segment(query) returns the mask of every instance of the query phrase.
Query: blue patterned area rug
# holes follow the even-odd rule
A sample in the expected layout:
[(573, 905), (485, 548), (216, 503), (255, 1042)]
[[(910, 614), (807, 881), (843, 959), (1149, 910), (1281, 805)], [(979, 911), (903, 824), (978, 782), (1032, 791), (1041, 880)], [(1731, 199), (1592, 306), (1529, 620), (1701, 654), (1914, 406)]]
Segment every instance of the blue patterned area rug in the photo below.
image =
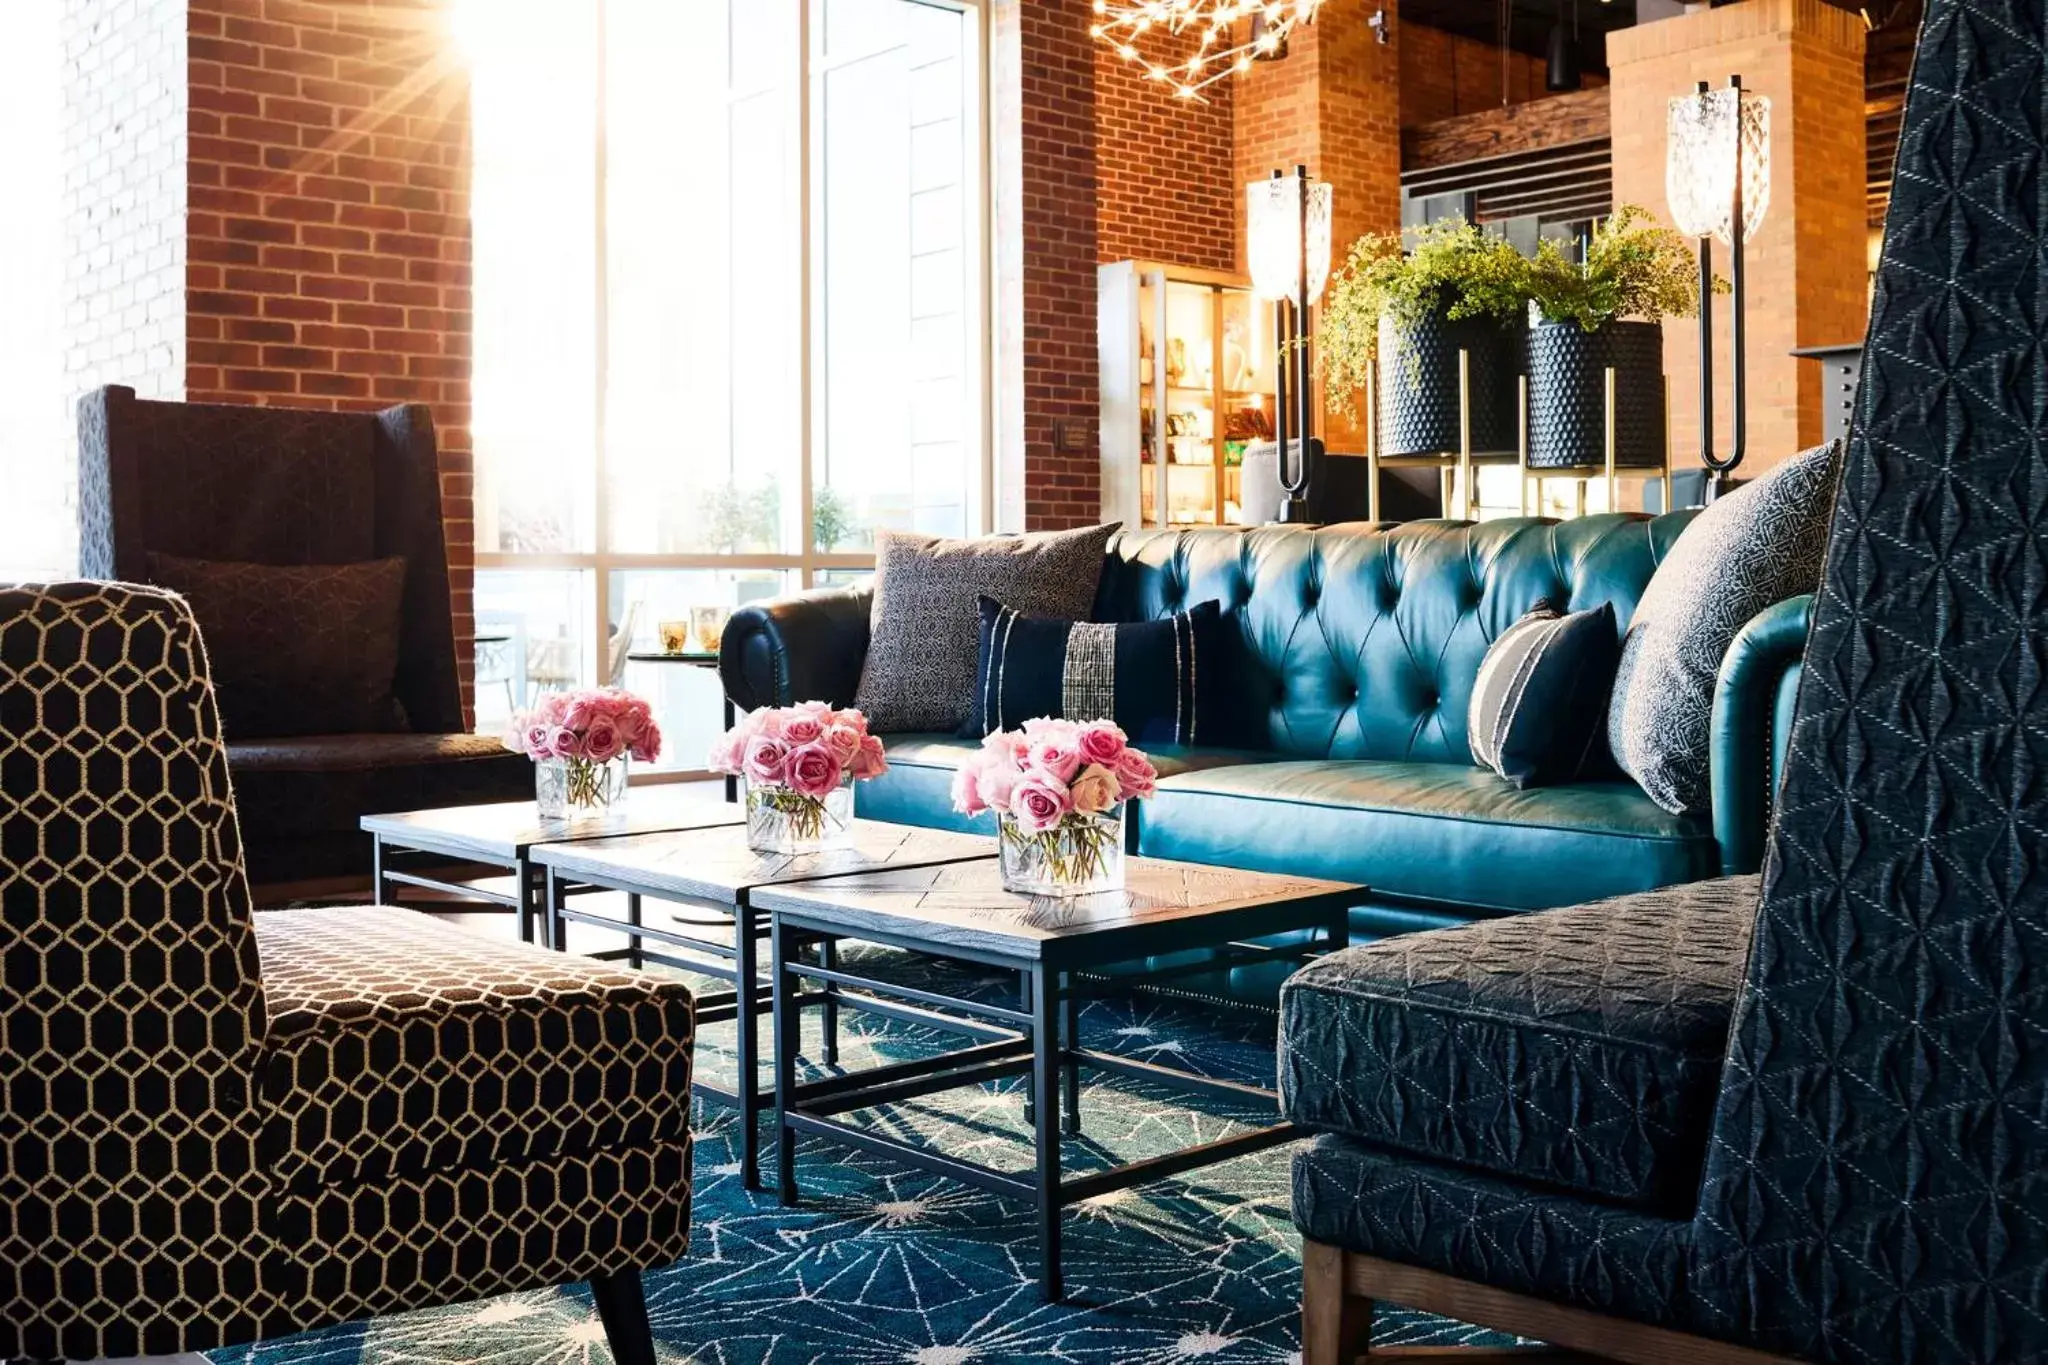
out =
[[(659, 1357), (671, 1365), (985, 1365), (996, 1362), (1298, 1362), (1299, 1240), (1288, 1217), (1290, 1148), (1276, 1149), (1092, 1201), (1068, 1211), (1064, 1231), (1068, 1303), (1044, 1305), (1028, 1273), (1037, 1264), (1033, 1216), (1023, 1205), (815, 1139), (799, 1149), (800, 1208), (742, 1189), (733, 1153), (734, 1115), (725, 1105), (699, 1099), (691, 1256), (646, 1278)], [(579, 1285), (354, 1324), (210, 1357), (218, 1365), (411, 1365), (472, 1360), (498, 1365), (591, 1365), (611, 1359), (585, 1290)], [(1275, 1021), (1272, 1014), (1148, 996), (1093, 1001), (1081, 1021), (1085, 1046), (1270, 1087)], [(1270, 1120), (1270, 1111), (1230, 1108), (1162, 1086), (1084, 1073), (1083, 1134), (1068, 1141), (1069, 1170), (1090, 1169), (1196, 1144)], [(865, 1113), (872, 1125), (993, 1166), (1026, 1169), (1031, 1150), (1020, 1078)], [(848, 1010), (842, 1016), (842, 1063), (851, 1069), (927, 1054), (958, 1041), (930, 1030)], [(1380, 1344), (1493, 1344), (1501, 1339), (1439, 1318), (1382, 1311), (1375, 1328)], [(730, 1077), (732, 1024), (707, 1027), (699, 1040), (699, 1067), (714, 1081)], [(945, 988), (993, 992), (1014, 987), (950, 975)], [(861, 959), (879, 974), (909, 967), (872, 952)]]

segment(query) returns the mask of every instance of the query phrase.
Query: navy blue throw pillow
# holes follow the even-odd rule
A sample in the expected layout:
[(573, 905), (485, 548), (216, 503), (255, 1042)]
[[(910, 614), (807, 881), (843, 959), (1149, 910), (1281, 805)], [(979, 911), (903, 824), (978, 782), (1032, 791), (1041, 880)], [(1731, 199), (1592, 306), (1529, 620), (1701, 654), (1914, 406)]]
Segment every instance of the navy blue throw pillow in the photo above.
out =
[(1042, 716), (1081, 721), (1110, 719), (1138, 746), (1215, 743), (1227, 666), (1223, 655), (1226, 641), (1220, 605), (1213, 600), (1160, 620), (1107, 624), (1027, 617), (984, 595), (980, 600), (980, 636), (975, 692), (962, 736), (973, 739)]
[(1606, 711), (1621, 657), (1621, 645), (1612, 604), (1565, 615), (1544, 601), (1509, 627), (1489, 648), (1481, 665), (1468, 710), (1468, 736), (1474, 760), (1521, 789), (1571, 781), (1587, 770), (1604, 738)]

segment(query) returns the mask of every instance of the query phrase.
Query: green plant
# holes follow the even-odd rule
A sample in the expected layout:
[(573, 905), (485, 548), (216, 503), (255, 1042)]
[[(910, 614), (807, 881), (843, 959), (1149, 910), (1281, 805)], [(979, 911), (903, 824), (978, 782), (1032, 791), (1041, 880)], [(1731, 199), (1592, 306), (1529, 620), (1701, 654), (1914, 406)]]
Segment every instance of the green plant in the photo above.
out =
[[(1546, 321), (1574, 323), (1590, 333), (1619, 318), (1660, 322), (1666, 317), (1693, 317), (1697, 308), (1697, 263), (1690, 244), (1677, 231), (1656, 224), (1640, 206), (1624, 204), (1594, 229), (1582, 262), (1576, 262), (1554, 241), (1544, 240), (1526, 272), (1530, 297)], [(1726, 283), (1716, 278), (1714, 292), (1725, 292)]]
[(858, 529), (851, 507), (833, 486), (827, 485), (817, 490), (814, 498), (812, 524), (814, 544), (819, 551), (828, 553), (855, 534)]
[(761, 483), (746, 488), (730, 480), (704, 497), (700, 510), (700, 541), (711, 550), (727, 553), (740, 553), (772, 550), (777, 545), (781, 498), (778, 481), (772, 475)]
[(1412, 249), (1405, 251), (1399, 234), (1370, 234), (1355, 241), (1331, 283), (1316, 337), (1321, 370), (1334, 399), (1346, 416), (1353, 416), (1352, 394), (1368, 382), (1370, 362), (1377, 358), (1381, 318), (1392, 320), (1397, 336), (1440, 311), (1451, 321), (1484, 316), (1511, 321), (1526, 308), (1528, 261), (1505, 239), (1488, 235), (1476, 226), (1454, 217), (1412, 231)]

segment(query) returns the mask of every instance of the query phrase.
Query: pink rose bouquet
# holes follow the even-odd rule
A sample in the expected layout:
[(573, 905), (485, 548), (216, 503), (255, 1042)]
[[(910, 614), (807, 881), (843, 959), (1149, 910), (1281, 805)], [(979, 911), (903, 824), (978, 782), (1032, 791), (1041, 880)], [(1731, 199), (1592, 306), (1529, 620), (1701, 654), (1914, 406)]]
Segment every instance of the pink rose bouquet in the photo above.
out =
[(1026, 722), (1021, 730), (993, 732), (955, 774), (951, 795), (955, 810), (971, 816), (991, 812), (996, 815), (1005, 882), (1015, 890), (1066, 895), (1120, 884), (1123, 802), (1151, 797), (1158, 773), (1146, 755), (1129, 746), (1125, 733), (1110, 721), (1079, 722), (1042, 718)]
[(767, 851), (800, 852), (842, 844), (851, 831), (851, 782), (880, 776), (888, 768), (880, 739), (868, 734), (865, 716), (855, 709), (837, 710), (821, 702), (808, 702), (793, 707), (754, 709), (714, 744), (708, 764), (714, 771), (744, 777), (750, 845)]
[(505, 747), (542, 765), (536, 788), (544, 819), (567, 815), (570, 809), (597, 810), (609, 807), (624, 794), (624, 773), (611, 767), (620, 758), (652, 763), (661, 753), (662, 737), (648, 702), (623, 690), (610, 688), (547, 693), (528, 711), (516, 716), (503, 739)]

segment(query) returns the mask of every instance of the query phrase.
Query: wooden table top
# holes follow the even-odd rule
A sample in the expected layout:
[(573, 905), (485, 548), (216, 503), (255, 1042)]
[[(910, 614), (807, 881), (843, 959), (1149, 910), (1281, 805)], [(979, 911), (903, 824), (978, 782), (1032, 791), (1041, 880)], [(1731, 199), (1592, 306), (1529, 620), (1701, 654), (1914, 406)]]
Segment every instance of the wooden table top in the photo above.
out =
[(754, 906), (797, 915), (806, 923), (860, 937), (863, 930), (916, 944), (1033, 960), (1058, 958), (1106, 964), (1157, 951), (1204, 946), (1326, 921), (1358, 901), (1366, 888), (1350, 884), (1133, 857), (1126, 859), (1123, 889), (1070, 898), (1032, 897), (1003, 890), (995, 861), (888, 870), (764, 888), (752, 896)]
[(548, 844), (663, 831), (737, 825), (744, 822), (743, 808), (701, 792), (669, 784), (634, 787), (624, 805), (601, 816), (545, 821), (538, 818), (533, 800), (363, 816), (360, 827), (394, 844), (453, 856), (472, 855), (486, 859), (515, 859), (534, 847)]
[(856, 819), (851, 848), (802, 855), (759, 853), (747, 847), (743, 829), (709, 828), (588, 840), (546, 846), (535, 851), (534, 861), (575, 879), (637, 891), (655, 897), (733, 905), (744, 895), (758, 905), (757, 888), (795, 881), (971, 860), (994, 862), (994, 838)]

